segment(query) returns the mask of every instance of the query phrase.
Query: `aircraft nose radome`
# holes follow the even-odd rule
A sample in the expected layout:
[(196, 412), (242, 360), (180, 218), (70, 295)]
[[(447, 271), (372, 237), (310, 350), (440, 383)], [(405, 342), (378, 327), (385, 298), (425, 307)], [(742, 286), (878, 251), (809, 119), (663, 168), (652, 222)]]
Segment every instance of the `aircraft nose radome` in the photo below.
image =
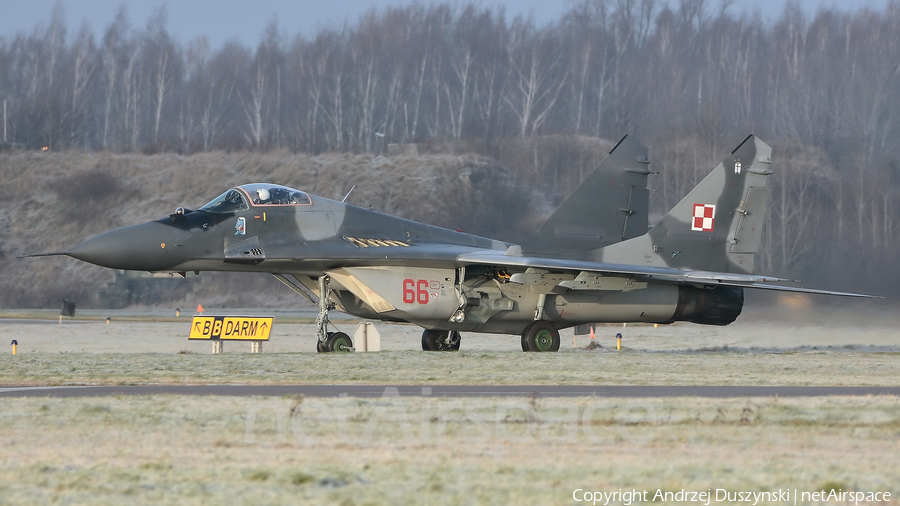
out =
[(160, 224), (153, 222), (117, 229), (99, 235), (85, 241), (66, 251), (67, 255), (86, 262), (113, 269), (154, 271), (167, 269), (168, 265), (169, 250), (176, 245), (166, 243), (166, 235)]

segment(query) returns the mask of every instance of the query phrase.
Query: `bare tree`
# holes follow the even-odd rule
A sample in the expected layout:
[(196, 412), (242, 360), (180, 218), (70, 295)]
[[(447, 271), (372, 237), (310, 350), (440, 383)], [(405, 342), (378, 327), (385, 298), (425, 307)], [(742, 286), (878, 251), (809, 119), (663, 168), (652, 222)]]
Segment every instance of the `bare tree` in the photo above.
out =
[(567, 69), (561, 69), (561, 57), (560, 44), (549, 30), (534, 34), (525, 26), (513, 26), (514, 37), (509, 42), (514, 45), (510, 50), (511, 89), (505, 93), (503, 98), (518, 120), (520, 136), (534, 135), (547, 118), (558, 98), (567, 78)]
[(102, 63), (103, 73), (103, 117), (102, 121), (103, 129), (100, 146), (104, 149), (110, 148), (110, 138), (112, 126), (112, 114), (118, 98), (120, 101), (121, 86), (119, 85), (121, 68), (125, 65), (122, 59), (128, 30), (125, 6), (123, 5), (117, 12), (115, 19), (105, 32), (100, 58)]
[(89, 113), (85, 95), (89, 84), (93, 82), (93, 76), (98, 66), (96, 49), (93, 36), (88, 26), (84, 23), (71, 50), (70, 64), (72, 65), (71, 98), (71, 107), (72, 125), (71, 138), (80, 137), (83, 147), (89, 147)]
[(144, 44), (144, 56), (147, 60), (147, 73), (152, 83), (152, 96), (153, 100), (152, 119), (152, 133), (151, 142), (153, 146), (158, 146), (161, 121), (166, 101), (172, 93), (176, 81), (180, 78), (179, 74), (181, 69), (181, 57), (166, 31), (166, 12), (165, 7), (160, 7), (154, 14), (149, 21)]
[(242, 88), (241, 97), (246, 122), (245, 139), (255, 150), (264, 147), (264, 142), (270, 145), (277, 145), (279, 134), (278, 110), (280, 98), (281, 70), (284, 61), (281, 36), (278, 30), (277, 23), (274, 19), (266, 29), (265, 38), (258, 47), (251, 68), (247, 69), (248, 79)]

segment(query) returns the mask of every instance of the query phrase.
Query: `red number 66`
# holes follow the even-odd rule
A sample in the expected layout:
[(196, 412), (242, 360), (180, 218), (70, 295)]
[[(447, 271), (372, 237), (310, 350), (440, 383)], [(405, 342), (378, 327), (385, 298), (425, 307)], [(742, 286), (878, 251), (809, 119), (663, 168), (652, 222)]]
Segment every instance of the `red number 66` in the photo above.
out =
[(406, 279), (403, 282), (402, 297), (403, 303), (412, 304), (417, 302), (420, 304), (427, 304), (429, 301), (429, 295), (428, 291), (429, 283), (427, 280), (420, 280)]

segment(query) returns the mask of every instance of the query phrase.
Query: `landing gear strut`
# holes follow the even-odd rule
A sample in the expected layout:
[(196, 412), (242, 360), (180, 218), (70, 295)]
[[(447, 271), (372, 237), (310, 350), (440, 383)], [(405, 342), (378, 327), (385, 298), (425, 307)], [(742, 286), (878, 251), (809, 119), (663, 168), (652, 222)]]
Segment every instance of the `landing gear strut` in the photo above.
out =
[(422, 347), (424, 351), (459, 351), (461, 339), (459, 332), (442, 330), (424, 330), (422, 336)]
[(317, 330), (317, 352), (326, 352), (343, 351), (345, 352), (354, 351), (352, 340), (346, 333), (340, 332), (328, 332), (328, 325), (330, 322), (328, 316), (328, 312), (335, 308), (335, 303), (331, 300), (330, 295), (331, 291), (329, 286), (330, 277), (326, 275), (318, 278), (319, 296), (319, 313), (316, 320)]

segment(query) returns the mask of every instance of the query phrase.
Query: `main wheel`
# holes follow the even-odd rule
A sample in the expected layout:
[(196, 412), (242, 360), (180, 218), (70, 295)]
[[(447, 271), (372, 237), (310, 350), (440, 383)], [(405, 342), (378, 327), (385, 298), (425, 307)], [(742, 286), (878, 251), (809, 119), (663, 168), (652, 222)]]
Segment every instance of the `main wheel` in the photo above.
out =
[(353, 344), (350, 336), (342, 332), (334, 332), (336, 333), (329, 334), (325, 346), (328, 352), (348, 352), (353, 351)]
[(530, 351), (527, 339), (527, 336), (531, 329), (537, 321), (532, 321), (534, 322), (529, 323), (522, 332), (521, 337), (521, 344), (522, 350), (526, 352)]
[(551, 322), (545, 321), (537, 321), (528, 325), (523, 332), (523, 351), (541, 352), (558, 351), (560, 346), (560, 337), (559, 332)]
[(425, 351), (458, 351), (460, 347), (461, 337), (459, 333), (455, 331), (425, 329), (422, 335), (422, 349)]

